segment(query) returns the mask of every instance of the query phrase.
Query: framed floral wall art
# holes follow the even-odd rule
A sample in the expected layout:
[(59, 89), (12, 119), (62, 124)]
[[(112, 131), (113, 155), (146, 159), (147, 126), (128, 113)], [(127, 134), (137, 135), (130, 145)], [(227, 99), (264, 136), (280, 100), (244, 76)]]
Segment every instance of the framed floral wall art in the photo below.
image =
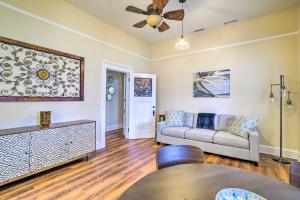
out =
[(84, 58), (66, 53), (26, 43), (6, 38), (0, 36), (0, 102), (21, 101), (84, 101)]

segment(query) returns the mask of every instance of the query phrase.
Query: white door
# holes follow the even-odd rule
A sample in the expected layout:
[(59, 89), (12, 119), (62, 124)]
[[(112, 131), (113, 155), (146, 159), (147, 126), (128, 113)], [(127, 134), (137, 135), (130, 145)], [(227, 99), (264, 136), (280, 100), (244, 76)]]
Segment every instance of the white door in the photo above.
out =
[(131, 103), (130, 103), (133, 108), (132, 113), (130, 120), (130, 126), (133, 130), (129, 131), (129, 139), (146, 138), (155, 138), (155, 127), (156, 105), (156, 75), (148, 74), (141, 74), (135, 73), (130, 77), (132, 77), (131, 92)]

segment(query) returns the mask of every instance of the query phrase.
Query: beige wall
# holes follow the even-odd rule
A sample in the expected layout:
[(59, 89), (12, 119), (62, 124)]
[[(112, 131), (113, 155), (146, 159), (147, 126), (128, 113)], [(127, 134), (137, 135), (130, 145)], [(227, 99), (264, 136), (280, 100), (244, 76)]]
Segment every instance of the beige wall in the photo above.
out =
[[(0, 35), (3, 36), (73, 54), (85, 57), (85, 100), (82, 102), (40, 102), (32, 103), (28, 102), (8, 103), (0, 103), (0, 129), (29, 125), (36, 125), (38, 122), (38, 112), (42, 110), (51, 110), (53, 118), (52, 121), (57, 122), (82, 119), (89, 119), (97, 121), (97, 146), (101, 147), (100, 134), (100, 110), (105, 108), (100, 108), (101, 66), (103, 60), (109, 60), (129, 66), (136, 72), (146, 73), (150, 72), (150, 66), (149, 61), (109, 46), (103, 44), (92, 39), (90, 39), (64, 29), (66, 27), (58, 27), (30, 16), (9, 9), (0, 5)], [(74, 7), (64, 1), (52, 0), (50, 1), (26, 0), (20, 1), (4, 1), (10, 3), (18, 8), (26, 10), (33, 14), (49, 19), (53, 22), (69, 27), (73, 28), (81, 32), (111, 43), (117, 45), (121, 48), (132, 51), (142, 56), (148, 56), (149, 51), (149, 47), (145, 44), (111, 26), (106, 24)]]
[(112, 76), (114, 77), (114, 83), (111, 84), (107, 83), (107, 87), (111, 86), (115, 87), (116, 91), (117, 92), (113, 95), (113, 99), (110, 101), (106, 101), (106, 126), (108, 130), (115, 129), (117, 129), (123, 127), (123, 121), (124, 101), (124, 74), (119, 72), (107, 70), (107, 77)]
[[(278, 82), (280, 74), (286, 74), (286, 84), (291, 91), (295, 92), (292, 97), (295, 104), (292, 112), (284, 111), (284, 147), (293, 150), (298, 151), (300, 146), (299, 125), (299, 94), (298, 49), (298, 30), (297, 9), (289, 10), (209, 30), (204, 32), (191, 35), (187, 39), (192, 46), (189, 50), (182, 52), (174, 49), (174, 45), (177, 40), (173, 40), (158, 44), (152, 46), (152, 72), (157, 74), (158, 90), (157, 88), (158, 110), (161, 113), (167, 110), (184, 110), (192, 112), (206, 112), (227, 113), (248, 116), (257, 116), (261, 119), (259, 127), (262, 135), (262, 144), (274, 147), (279, 147), (279, 102), (277, 97), (273, 105), (269, 102), (270, 84)], [(192, 93), (193, 73), (202, 71), (221, 70), (224, 69), (231, 69), (231, 98), (194, 98)], [(291, 33), (278, 38), (270, 38), (271, 36), (284, 34)], [(274, 93), (278, 97), (278, 89)], [(262, 41), (257, 39), (266, 38)]]
[[(183, 109), (188, 111), (201, 112), (231, 113), (241, 115), (254, 115), (259, 116), (261, 120), (260, 127), (262, 135), (262, 144), (278, 147), (278, 98), (273, 105), (268, 101), (270, 83), (279, 82), (279, 74), (285, 74), (287, 78), (287, 84), (291, 90), (295, 92), (292, 97), (295, 103), (293, 112), (285, 112), (285, 129), (284, 146), (289, 149), (300, 151), (299, 121), (300, 117), (299, 107), (300, 71), (299, 34), (295, 33), (300, 25), (299, 9), (292, 9), (238, 23), (201, 32), (187, 37), (191, 45), (190, 49), (182, 52), (174, 49), (174, 45), (177, 40), (173, 40), (150, 46), (145, 43), (94, 17), (78, 9), (65, 1), (59, 0), (44, 1), (36, 0), (2, 0), (1, 2), (7, 3), (12, 6), (12, 10), (0, 4), (0, 35), (85, 57), (85, 102), (48, 102), (26, 103), (0, 103), (0, 129), (26, 125), (38, 124), (38, 112), (42, 110), (51, 110), (53, 114), (53, 122), (73, 120), (86, 118), (97, 121), (98, 147), (100, 146), (99, 126), (100, 116), (100, 88), (101, 64), (104, 59), (130, 66), (136, 72), (147, 73), (152, 72), (157, 74), (158, 88), (157, 93), (158, 107), (159, 113), (168, 110)], [(231, 68), (231, 98), (223, 99), (192, 98), (192, 76), (194, 72), (223, 69)], [(279, 35), (282, 37), (274, 38), (268, 38)], [(186, 54), (183, 57), (175, 54)], [(152, 57), (152, 63), (147, 57)], [(267, 40), (255, 41), (262, 38)], [(21, 9), (17, 12), (13, 9)]]
[(135, 52), (143, 56), (148, 57), (150, 52), (147, 44), (143, 42), (113, 26), (108, 24), (89, 14), (81, 10), (64, 0), (10, 0), (1, 0), (3, 1), (29, 12), (37, 15), (44, 18), (51, 20), (60, 24), (87, 34), (123, 48), (129, 51)]
[[(297, 69), (298, 83), (297, 83), (299, 88), (300, 88), (300, 34), (298, 34), (298, 49), (297, 53), (298, 59)], [(298, 8), (298, 26), (300, 29), (300, 5)], [(299, 119), (300, 119), (300, 106), (298, 108), (298, 113)], [(298, 105), (300, 105), (300, 99), (300, 95), (298, 95)], [(300, 140), (299, 142), (299, 146), (298, 149), (300, 153)], [(300, 159), (300, 154), (299, 156), (299, 161)], [(300, 120), (298, 122), (299, 124), (300, 122)], [(299, 90), (297, 91), (300, 92)]]

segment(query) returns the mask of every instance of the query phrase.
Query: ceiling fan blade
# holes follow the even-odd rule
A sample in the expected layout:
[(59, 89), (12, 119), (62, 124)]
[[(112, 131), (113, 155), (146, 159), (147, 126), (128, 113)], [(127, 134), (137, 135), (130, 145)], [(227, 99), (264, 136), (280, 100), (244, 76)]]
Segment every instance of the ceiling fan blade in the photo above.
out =
[(162, 0), (162, 9), (164, 9), (164, 7), (168, 4), (169, 0)]
[(147, 12), (139, 8), (132, 6), (128, 6), (127, 8), (126, 6), (126, 11), (127, 11), (139, 14), (147, 15)]
[(163, 32), (169, 29), (170, 28), (168, 24), (164, 22), (158, 27), (159, 32)]
[(164, 7), (166, 6), (169, 1), (170, 0), (153, 0), (153, 4), (152, 4), (154, 9), (160, 9), (158, 10), (163, 11)]
[(142, 28), (147, 24), (146, 20), (144, 20), (142, 21), (137, 23), (133, 25), (133, 27), (138, 28)]
[(176, 10), (164, 13), (163, 17), (166, 19), (172, 20), (176, 20), (181, 21), (184, 19), (184, 10), (182, 9), (178, 10)]

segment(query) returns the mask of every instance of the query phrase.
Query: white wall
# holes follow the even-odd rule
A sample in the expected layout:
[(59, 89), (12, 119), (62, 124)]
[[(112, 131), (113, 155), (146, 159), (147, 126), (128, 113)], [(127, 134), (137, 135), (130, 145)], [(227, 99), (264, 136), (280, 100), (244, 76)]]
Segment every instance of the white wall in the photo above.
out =
[[(300, 143), (299, 114), (299, 100), (300, 83), (298, 59), (298, 12), (296, 8), (284, 11), (213, 29), (185, 37), (190, 42), (191, 48), (185, 51), (176, 51), (174, 45), (178, 40), (167, 41), (152, 46), (152, 72), (157, 75), (158, 112), (162, 113), (167, 110), (184, 110), (192, 112), (207, 112), (224, 113), (248, 116), (256, 116), (260, 118), (259, 128), (261, 132), (261, 144), (272, 148), (279, 146), (279, 112), (278, 89), (273, 90), (276, 97), (274, 104), (269, 101), (270, 83), (278, 83), (280, 74), (286, 74), (286, 85), (292, 92), (292, 98), (295, 108), (290, 112), (285, 109), (284, 114), (284, 136), (283, 141), (284, 147), (292, 152), (298, 152)], [(193, 73), (217, 70), (231, 69), (231, 98), (193, 98)]]
[[(0, 103), (0, 129), (38, 124), (38, 112), (42, 110), (51, 110), (53, 117), (52, 121), (57, 122), (81, 119), (97, 120), (97, 147), (103, 146), (100, 139), (100, 110), (100, 89), (101, 64), (104, 59), (129, 66), (136, 72), (145, 73), (153, 72), (157, 74), (158, 90), (158, 111), (163, 112), (169, 109), (181, 109), (198, 112), (204, 111), (222, 113), (231, 113), (243, 115), (258, 115), (261, 119), (262, 144), (278, 148), (279, 143), (278, 126), (278, 100), (273, 104), (269, 104), (268, 97), (270, 83), (277, 82), (281, 73), (287, 75), (287, 85), (295, 92), (291, 98), (296, 99), (293, 112), (285, 112), (284, 148), (300, 151), (299, 111), (300, 91), (298, 30), (299, 26), (299, 9), (292, 9), (222, 27), (191, 35), (186, 37), (192, 46), (189, 50), (182, 52), (174, 49), (176, 39), (151, 46), (151, 52), (152, 62), (149, 62), (150, 48), (147, 44), (113, 27), (61, 0), (42, 1), (38, 0), (1, 0), (0, 5), (0, 35), (6, 37), (85, 57), (85, 100), (81, 102), (34, 102)], [(232, 93), (230, 99), (206, 99), (192, 98), (192, 73), (200, 71), (223, 69), (230, 68), (232, 73)], [(287, 36), (277, 38), (282, 34)]]
[(97, 124), (97, 148), (103, 147), (104, 141), (100, 139), (100, 113), (101, 109), (106, 109), (100, 107), (101, 78), (101, 67), (103, 59), (126, 65), (130, 67), (136, 72), (146, 73), (150, 71), (150, 65), (145, 56), (149, 56), (147, 52), (149, 52), (148, 45), (123, 32), (76, 8), (65, 1), (56, 0), (50, 1), (27, 0), (21, 1), (4, 1), (10, 3), (7, 5), (0, 1), (0, 35), (6, 37), (81, 56), (85, 58), (85, 98), (83, 102), (14, 102), (0, 103), (0, 129), (32, 125), (36, 125), (39, 123), (38, 116), (39, 111), (46, 110), (52, 111), (52, 122), (60, 122), (74, 120), (85, 119), (96, 120)]
[(124, 74), (119, 72), (107, 70), (107, 77), (111, 76), (114, 77), (114, 82), (111, 84), (107, 82), (107, 87), (111, 86), (115, 87), (116, 91), (116, 92), (113, 96), (113, 97), (112, 101), (106, 101), (106, 131), (109, 131), (117, 129), (123, 128), (123, 121), (124, 101)]

